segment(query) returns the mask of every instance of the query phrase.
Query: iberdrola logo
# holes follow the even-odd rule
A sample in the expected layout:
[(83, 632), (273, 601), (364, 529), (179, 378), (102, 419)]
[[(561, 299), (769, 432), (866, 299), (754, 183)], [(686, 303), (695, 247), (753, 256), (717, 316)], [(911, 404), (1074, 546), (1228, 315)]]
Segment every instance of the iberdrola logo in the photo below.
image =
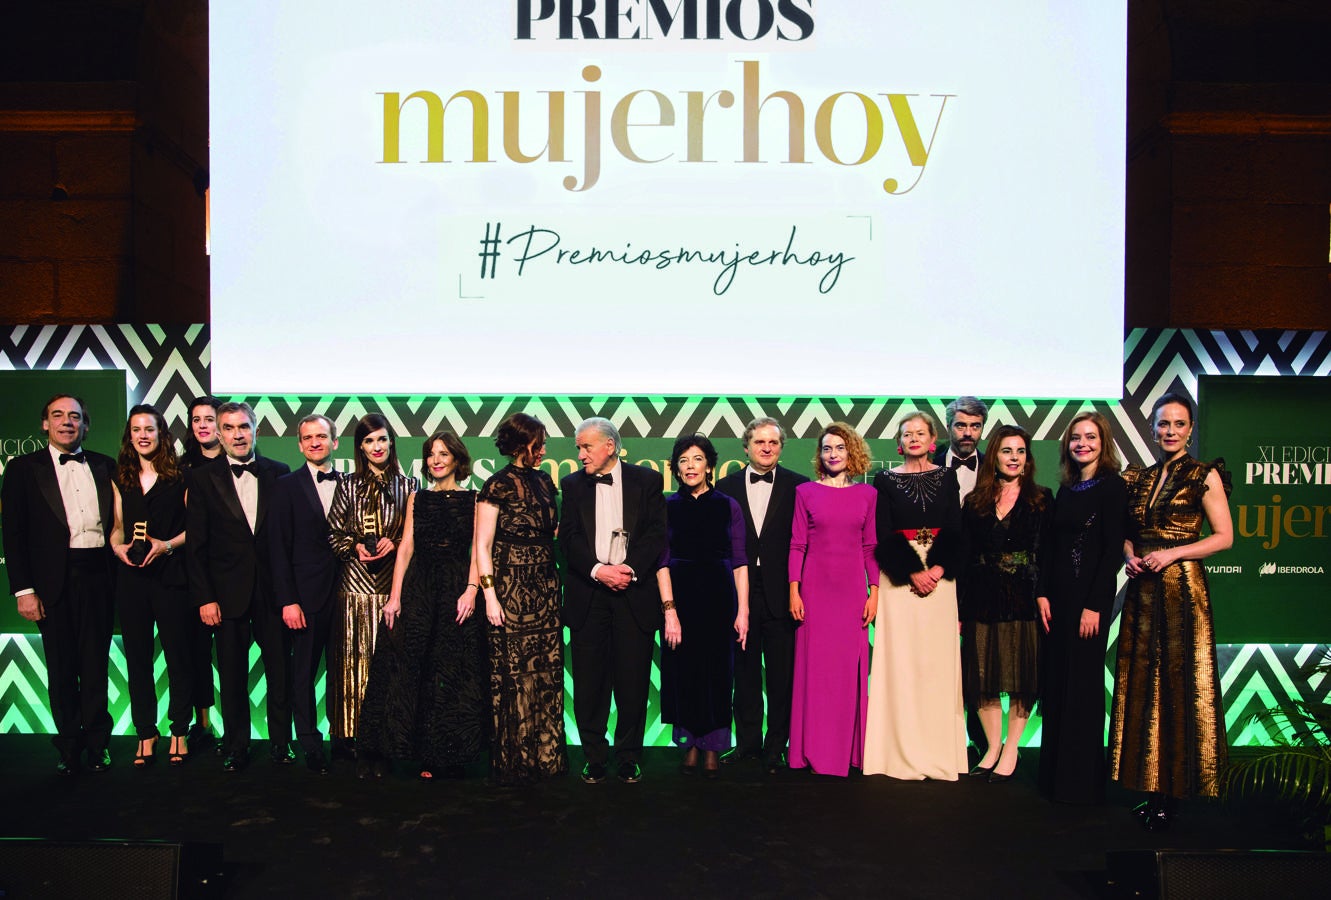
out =
[(1267, 562), (1262, 564), (1259, 569), (1259, 576), (1272, 575), (1276, 573), (1276, 562)]

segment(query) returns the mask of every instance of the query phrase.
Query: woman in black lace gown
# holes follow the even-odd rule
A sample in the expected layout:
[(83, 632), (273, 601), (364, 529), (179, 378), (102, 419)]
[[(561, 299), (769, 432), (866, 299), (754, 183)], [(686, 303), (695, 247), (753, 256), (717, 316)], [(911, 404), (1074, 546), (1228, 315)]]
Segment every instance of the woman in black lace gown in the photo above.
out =
[(1100, 803), (1104, 801), (1106, 778), (1105, 737), (1105, 667), (1108, 635), (1122, 554), (1127, 508), (1127, 488), (1118, 473), (1121, 467), (1109, 419), (1097, 412), (1084, 412), (1075, 417), (1061, 440), (1061, 486), (1054, 507), (1051, 541), (1049, 595), (1041, 605), (1041, 620), (1047, 635), (1041, 703), (1042, 737), (1039, 770), (1039, 789), (1052, 801), (1068, 803)]
[[(987, 742), (987, 750), (971, 774), (995, 783), (1011, 780), (1017, 765), (1020, 741), (1041, 688), (1039, 602), (1047, 597), (1049, 529), (1053, 510), (1053, 493), (1035, 482), (1035, 461), (1030, 451), (1031, 435), (1017, 426), (1003, 425), (994, 430), (988, 442), (975, 487), (963, 505), (962, 522), (968, 548), (967, 565), (960, 583), (960, 607), (962, 623), (964, 683), (974, 695), (965, 698), (977, 711)], [(1008, 695), (1007, 729), (1004, 734), (1001, 695)]]
[(480, 493), (477, 513), (476, 558), (489, 623), (490, 675), (493, 716), (491, 779), (496, 784), (520, 784), (568, 772), (564, 725), (564, 673), (559, 581), (554, 559), (554, 541), (558, 524), (555, 484), (539, 466), (545, 449), (546, 429), (537, 418), (517, 412), (501, 423), (495, 440), (498, 450), (512, 462), (487, 480)]
[(478, 587), (472, 546), (477, 492), (457, 486), (470, 475), (470, 457), (463, 443), (451, 432), (439, 432), (425, 441), (421, 458), (429, 487), (408, 497), (403, 537), (397, 551), (390, 598), (384, 609), (365, 693), (358, 730), (360, 748), (386, 758), (420, 760), (419, 777), (430, 780), (437, 773), (456, 779), (484, 750), (489, 729), (489, 705), (485, 638), (479, 617), (473, 615)]

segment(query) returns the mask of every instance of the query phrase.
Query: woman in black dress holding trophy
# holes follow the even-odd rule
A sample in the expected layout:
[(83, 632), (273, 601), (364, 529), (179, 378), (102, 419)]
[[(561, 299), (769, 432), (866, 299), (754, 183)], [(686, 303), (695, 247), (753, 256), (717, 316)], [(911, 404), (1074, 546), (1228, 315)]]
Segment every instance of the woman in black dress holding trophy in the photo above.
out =
[(122, 436), (114, 488), (115, 521), (111, 534), (111, 548), (121, 565), (117, 567), (116, 596), (125, 656), (132, 718), (139, 743), (133, 766), (143, 769), (154, 762), (159, 735), (154, 669), (154, 624), (159, 634), (167, 666), (170, 731), (169, 761), (173, 765), (182, 765), (189, 753), (187, 739), (192, 711), (193, 669), (192, 642), (198, 607), (189, 601), (184, 553), (177, 554), (185, 542), (185, 479), (164, 417), (151, 405), (133, 406)]
[[(380, 615), (391, 594), (396, 545), (401, 539), (408, 496), (418, 488), (417, 480), (400, 472), (394, 436), (385, 416), (367, 413), (355, 427), (355, 475), (340, 481), (329, 511), (329, 540), (334, 551), (344, 563), (337, 593), (343, 609), (334, 626), (327, 684), (326, 705), (332, 739), (348, 744), (354, 740)], [(357, 755), (357, 777), (382, 776), (387, 766), (382, 757)]]

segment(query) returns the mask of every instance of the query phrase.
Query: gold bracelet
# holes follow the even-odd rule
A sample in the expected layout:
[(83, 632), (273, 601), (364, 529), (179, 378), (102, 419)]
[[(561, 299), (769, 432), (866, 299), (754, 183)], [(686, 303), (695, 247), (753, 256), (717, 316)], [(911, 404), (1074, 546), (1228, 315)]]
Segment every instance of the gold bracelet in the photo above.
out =
[(672, 610), (676, 609), (676, 603), (672, 600), (667, 600), (662, 602), (662, 608), (663, 612)]
[(483, 589), (488, 589), (494, 586), (494, 576), (491, 574), (486, 574), (478, 577), (479, 586)]

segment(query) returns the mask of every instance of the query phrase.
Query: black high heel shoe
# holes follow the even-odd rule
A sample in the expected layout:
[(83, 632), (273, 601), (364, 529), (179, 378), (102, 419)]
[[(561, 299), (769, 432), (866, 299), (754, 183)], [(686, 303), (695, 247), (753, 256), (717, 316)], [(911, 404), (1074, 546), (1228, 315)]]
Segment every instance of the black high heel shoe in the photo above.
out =
[(1017, 757), (1017, 762), (1012, 772), (1005, 774), (1000, 774), (995, 771), (991, 771), (987, 779), (988, 783), (992, 784), (1005, 783), (1014, 779), (1020, 760), (1020, 754), (1018, 750)]
[(187, 736), (172, 736), (172, 745), (168, 757), (168, 764), (173, 767), (179, 767), (184, 765), (188, 761), (190, 753), (188, 746), (188, 740)]
[[(155, 753), (158, 740), (158, 736), (148, 739), (140, 740), (138, 751), (133, 760), (133, 766), (137, 769), (143, 769), (156, 763), (156, 757)], [(144, 745), (148, 745), (146, 751)]]
[(978, 764), (968, 772), (968, 777), (987, 779), (991, 774), (1001, 758), (1001, 744), (999, 752), (992, 765), (985, 767)]

